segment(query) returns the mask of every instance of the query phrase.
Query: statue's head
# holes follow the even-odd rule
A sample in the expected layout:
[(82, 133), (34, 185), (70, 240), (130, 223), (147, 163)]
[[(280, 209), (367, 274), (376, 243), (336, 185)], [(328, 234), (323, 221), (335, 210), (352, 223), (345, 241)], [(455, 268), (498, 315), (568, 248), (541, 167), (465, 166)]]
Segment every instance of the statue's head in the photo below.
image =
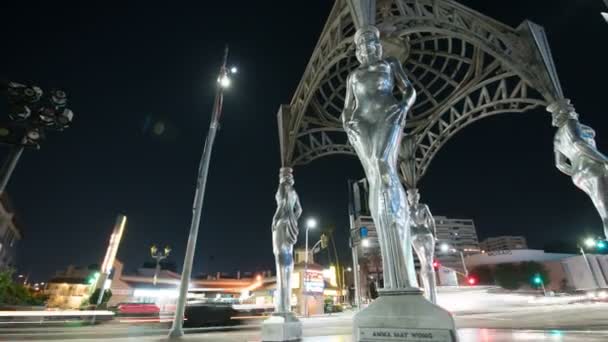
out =
[(562, 99), (553, 103), (547, 107), (547, 110), (552, 113), (552, 125), (556, 127), (561, 127), (567, 120), (571, 119), (578, 120), (578, 115), (575, 110), (569, 99)]
[(411, 206), (414, 206), (419, 204), (420, 196), (418, 189), (414, 188), (413, 189), (409, 189), (407, 192), (408, 200)]
[(280, 183), (288, 183), (289, 185), (293, 185), (294, 183), (293, 173), (293, 169), (289, 167), (284, 167), (280, 169), (279, 179), (280, 177)]
[(356, 55), (359, 62), (364, 65), (371, 64), (376, 62), (382, 59), (382, 46), (380, 42), (380, 34), (378, 29), (373, 26), (365, 26), (357, 30), (354, 38), (356, 47)]

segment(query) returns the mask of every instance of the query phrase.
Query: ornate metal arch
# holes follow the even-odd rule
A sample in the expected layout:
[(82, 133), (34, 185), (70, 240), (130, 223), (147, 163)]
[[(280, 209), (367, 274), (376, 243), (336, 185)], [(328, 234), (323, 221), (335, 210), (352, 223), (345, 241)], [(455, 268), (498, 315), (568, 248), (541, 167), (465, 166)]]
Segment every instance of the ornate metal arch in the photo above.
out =
[[(377, 0), (376, 22), (383, 33), (383, 44), (387, 53), (400, 58), (419, 95), (416, 104), (409, 115), (405, 134), (415, 135), (416, 143), (415, 159), (414, 184), (423, 176), (432, 159), (443, 145), (456, 133), (471, 123), (488, 116), (503, 113), (522, 112), (545, 105), (563, 96), (543, 30), (540, 26), (527, 21), (514, 29), (450, 0)], [(350, 71), (358, 66), (354, 53), (352, 38), (355, 28), (350, 10), (345, 0), (337, 0), (327, 22), (300, 83), (290, 104), (281, 107), (279, 114), (282, 162), (289, 166), (305, 164), (324, 156), (335, 154), (354, 154), (342, 129), (340, 118), (344, 98), (346, 78)]]

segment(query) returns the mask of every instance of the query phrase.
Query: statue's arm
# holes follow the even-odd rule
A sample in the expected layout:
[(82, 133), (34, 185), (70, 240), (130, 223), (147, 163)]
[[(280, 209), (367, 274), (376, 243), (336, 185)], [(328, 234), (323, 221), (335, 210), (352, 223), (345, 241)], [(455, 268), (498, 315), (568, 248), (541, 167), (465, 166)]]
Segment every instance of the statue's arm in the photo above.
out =
[(434, 236), (436, 236), (436, 227), (434, 218), (428, 206), (426, 205), (424, 205), (424, 209), (426, 218), (426, 226), (430, 228), (433, 235)]
[(566, 123), (569, 134), (572, 138), (572, 142), (581, 153), (590, 158), (598, 162), (603, 163), (608, 163), (608, 158), (594, 147), (588, 144), (582, 137), (582, 133), (578, 121), (573, 119), (571, 119)]
[(296, 218), (299, 218), (301, 215), (303, 210), (300, 202), (299, 197), (295, 191), (294, 189), (293, 195), (295, 196), (294, 211)]
[(352, 73), (347, 76), (346, 93), (344, 107), (342, 115), (342, 119), (344, 123), (347, 123), (351, 118), (355, 109), (355, 101), (353, 93), (352, 77)]
[(556, 150), (555, 153), (555, 164), (557, 169), (563, 173), (569, 176), (572, 176), (573, 174), (572, 166), (569, 164), (568, 160), (565, 155), (564, 155), (560, 152)]
[(396, 84), (403, 94), (403, 100), (409, 108), (413, 105), (416, 99), (416, 92), (412, 84), (406, 74), (400, 62), (396, 58), (392, 57), (388, 57), (386, 60), (388, 61), (390, 65), (396, 80)]

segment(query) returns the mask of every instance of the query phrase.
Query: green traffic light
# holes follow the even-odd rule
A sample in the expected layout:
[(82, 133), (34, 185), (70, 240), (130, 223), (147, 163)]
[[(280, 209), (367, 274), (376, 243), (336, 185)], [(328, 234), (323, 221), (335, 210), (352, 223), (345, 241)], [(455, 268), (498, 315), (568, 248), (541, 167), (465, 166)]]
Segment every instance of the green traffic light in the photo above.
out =
[(542, 282), (542, 278), (539, 276), (535, 276), (533, 280), (535, 284), (541, 284)]
[(598, 249), (603, 249), (607, 247), (607, 243), (604, 241), (598, 241), (596, 245)]

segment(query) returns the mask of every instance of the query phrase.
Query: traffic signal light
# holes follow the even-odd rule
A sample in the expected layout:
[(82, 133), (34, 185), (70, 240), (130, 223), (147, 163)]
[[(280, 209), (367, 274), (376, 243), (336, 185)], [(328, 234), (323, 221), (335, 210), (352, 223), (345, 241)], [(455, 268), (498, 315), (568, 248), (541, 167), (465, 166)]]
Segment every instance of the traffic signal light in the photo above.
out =
[(468, 284), (472, 286), (477, 284), (477, 279), (475, 277), (471, 276), (470, 275), (467, 279)]
[(434, 260), (432, 265), (435, 270), (438, 270), (440, 266), (440, 262), (438, 260)]
[(99, 279), (100, 273), (101, 272), (95, 272), (94, 274), (90, 275), (88, 279), (87, 280), (88, 284), (91, 285), (97, 282), (98, 277)]
[(328, 247), (329, 238), (328, 237), (326, 234), (322, 234), (320, 238), (321, 244), (320, 242), (321, 248), (322, 249), (324, 249)]
[(600, 250), (604, 250), (607, 246), (608, 248), (608, 245), (606, 241), (598, 241), (596, 244), (597, 249)]
[(539, 275), (535, 275), (533, 279), (534, 284), (539, 285), (541, 285), (543, 282), (542, 277)]

